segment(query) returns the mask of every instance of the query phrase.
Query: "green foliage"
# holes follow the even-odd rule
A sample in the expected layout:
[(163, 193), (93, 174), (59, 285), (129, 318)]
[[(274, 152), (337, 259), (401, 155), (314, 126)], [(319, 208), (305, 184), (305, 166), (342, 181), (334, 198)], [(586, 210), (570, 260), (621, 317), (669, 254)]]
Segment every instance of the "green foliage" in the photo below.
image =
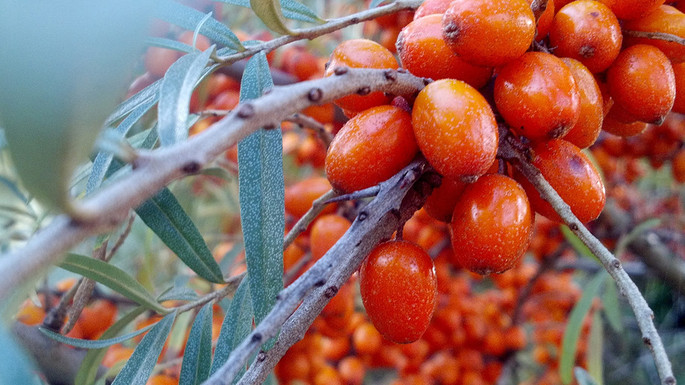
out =
[(145, 332), (153, 327), (153, 325), (148, 325), (148, 326), (127, 334), (121, 336), (110, 338), (103, 338), (96, 340), (88, 340), (68, 337), (50, 330), (43, 328), (38, 329), (50, 338), (62, 343), (79, 348), (86, 349), (100, 349), (108, 347), (128, 340)]
[(243, 279), (232, 300), (221, 327), (220, 334), (218, 338), (210, 373), (213, 373), (226, 362), (231, 352), (250, 332), (252, 328), (253, 311), (251, 305), (249, 286), (247, 279)]
[[(245, 245), (248, 274), (251, 296), (255, 314), (255, 322), (259, 323), (270, 310), (276, 301), (277, 294), (283, 287), (283, 261), (282, 257), (285, 222), (284, 201), (284, 183), (282, 157), (282, 135), (279, 129), (260, 129), (240, 142), (238, 147), (240, 202), (241, 220)], [(265, 54), (261, 52), (250, 59), (245, 69), (241, 85), (241, 101), (257, 98), (273, 85)]]
[(211, 302), (204, 305), (197, 315), (191, 329), (183, 356), (184, 357), (180, 375), (179, 385), (199, 385), (208, 377), (211, 364), (212, 348), (212, 309), (213, 303)]
[(33, 367), (32, 362), (11, 334), (6, 330), (4, 326), (0, 324), (0, 346), (3, 346), (0, 350), (0, 384), (17, 384), (36, 385), (41, 383), (38, 378)]
[(170, 332), (176, 316), (176, 311), (167, 315), (161, 320), (145, 335), (124, 367), (116, 377), (112, 385), (144, 385), (152, 372), (168, 336)]

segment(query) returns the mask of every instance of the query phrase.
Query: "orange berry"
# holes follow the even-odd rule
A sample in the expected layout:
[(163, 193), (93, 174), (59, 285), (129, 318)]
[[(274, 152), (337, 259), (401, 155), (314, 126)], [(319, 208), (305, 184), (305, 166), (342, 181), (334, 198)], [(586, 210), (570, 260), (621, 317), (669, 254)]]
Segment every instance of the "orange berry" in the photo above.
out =
[(453, 1), (450, 6), (444, 14), (442, 23), (444, 39), (452, 50), (465, 61), (479, 66), (499, 66), (515, 59), (522, 55), (532, 44), (535, 33), (535, 18), (527, 0), (464, 0), (462, 1)]
[(356, 352), (360, 354), (368, 354), (370, 355), (376, 353), (381, 348), (382, 342), (382, 337), (378, 330), (374, 326), (374, 325), (368, 322), (364, 322), (359, 325), (355, 329), (352, 335), (353, 346), (354, 346)]
[(580, 95), (571, 70), (558, 58), (550, 54), (539, 52), (527, 52), (521, 57), (503, 67), (495, 80), (494, 97), (497, 108), (504, 119), (515, 132), (534, 141), (548, 140), (564, 136), (579, 119), (580, 107)]
[(605, 131), (614, 135), (625, 137), (635, 136), (645, 131), (648, 126), (648, 123), (639, 121), (629, 122), (625, 122), (621, 121), (621, 117), (615, 114), (621, 115), (625, 113), (617, 112), (623, 109), (617, 105), (613, 106), (603, 121), (602, 128)]
[(206, 37), (202, 35), (198, 34), (196, 38), (195, 37), (194, 31), (183, 31), (178, 37), (178, 41), (192, 47), (193, 45), (193, 41), (195, 38), (195, 43), (194, 47), (198, 50), (205, 51), (210, 48), (211, 44), (210, 40)]
[(607, 72), (607, 83), (612, 97), (616, 105), (620, 105), (626, 112), (638, 120), (650, 123), (661, 124), (675, 102), (675, 75), (671, 64), (666, 56), (657, 48), (650, 45), (638, 44), (624, 49), (609, 68)]
[(623, 38), (620, 26), (616, 17), (607, 6), (597, 1), (591, 0), (577, 0), (566, 5), (558, 11), (554, 18), (549, 34), (550, 44), (555, 47), (554, 54), (561, 57), (570, 57), (580, 61), (593, 73), (603, 72), (613, 62), (619, 53)]
[(425, 0), (416, 10), (414, 14), (414, 20), (430, 15), (435, 14), (439, 14), (441, 15), (445, 13), (451, 4), (452, 0)]
[(283, 54), (282, 60), (283, 58), (282, 66), (283, 70), (293, 75), (301, 81), (309, 79), (322, 73), (324, 69), (319, 64), (318, 57), (310, 52), (304, 47), (290, 47)]
[(158, 374), (150, 377), (146, 383), (146, 385), (177, 385), (179, 380), (177, 378), (162, 374)]
[(406, 241), (390, 241), (378, 245), (364, 261), (360, 269), (360, 287), (362, 300), (368, 315), (373, 324), (384, 337), (396, 343), (409, 343), (418, 340), (428, 327), (435, 308), (437, 295), (437, 282), (434, 265), (429, 255), (417, 245)]
[[(671, 6), (663, 5), (641, 18), (624, 23), (623, 29), (630, 31), (640, 31), (671, 34), (685, 40), (685, 14), (681, 11)], [(685, 46), (675, 42), (671, 42), (659, 39), (652, 39), (627, 36), (625, 40), (626, 44), (630, 45), (639, 44), (647, 44), (655, 46), (661, 50), (673, 63), (685, 62)]]
[(99, 299), (84, 308), (79, 318), (78, 322), (80, 325), (85, 339), (96, 339), (114, 323), (117, 312), (117, 308), (115, 304), (107, 300)]
[(424, 205), (424, 208), (429, 215), (434, 218), (443, 222), (448, 222), (451, 220), (454, 207), (458, 201), (460, 196), (467, 184), (459, 180), (444, 177), (440, 186), (434, 189), (427, 199)]
[(437, 14), (423, 17), (412, 22), (402, 29), (397, 40), (398, 53), (403, 67), (416, 76), (430, 78), (437, 80), (445, 78), (451, 78), (465, 81), (475, 88), (479, 88), (486, 84), (492, 74), (491, 68), (472, 65), (466, 62), (453, 53), (442, 37), (442, 16)]
[[(533, 147), (532, 162), (540, 171), (544, 177), (566, 203), (570, 206), (571, 210), (582, 223), (586, 223), (597, 218), (603, 209), (606, 200), (604, 185), (599, 174), (586, 155), (582, 153), (578, 147), (564, 140), (557, 139), (539, 144)], [(547, 201), (543, 200), (533, 185), (524, 177), (518, 173), (515, 173), (516, 178), (525, 190), (532, 208), (537, 212), (556, 222), (562, 222), (561, 218)]]
[(338, 371), (344, 383), (350, 385), (361, 385), (363, 382), (365, 374), (365, 367), (362, 361), (357, 357), (353, 356), (349, 356), (342, 359), (338, 364)]
[(156, 47), (149, 47), (146, 52), (144, 59), (144, 64), (147, 71), (151, 75), (156, 78), (160, 78), (164, 76), (169, 67), (183, 54), (179, 52), (171, 49)]
[(15, 317), (17, 321), (30, 326), (40, 325), (45, 317), (46, 313), (44, 308), (35, 304), (31, 299), (26, 299), (21, 305)]
[(517, 265), (527, 248), (532, 234), (533, 216), (525, 191), (514, 179), (498, 174), (488, 174), (467, 186), (456, 204), (450, 226), (450, 231), (454, 257), (458, 265), (479, 274), (501, 273)]
[(600, 88), (592, 74), (580, 61), (570, 58), (562, 58), (562, 60), (570, 69), (579, 91), (580, 101), (580, 112), (578, 121), (576, 123), (563, 138), (581, 148), (586, 148), (593, 144), (599, 136), (601, 130), (604, 115), (603, 108), (603, 102)]
[(328, 214), (330, 215), (321, 216), (313, 222), (310, 233), (310, 245), (313, 262), (319, 259), (341, 238), (351, 225), (350, 221), (344, 217), (334, 214)]
[(107, 352), (106, 352), (102, 362), (103, 366), (110, 368), (115, 365), (118, 361), (128, 360), (133, 353), (135, 349), (131, 347), (125, 347), (120, 344), (116, 344), (108, 348)]
[(683, 114), (685, 113), (685, 62), (683, 63), (677, 63), (673, 64), (673, 68), (674, 72), (676, 87), (676, 94), (672, 111)]
[(429, 84), (417, 95), (412, 112), (412, 122), (418, 146), (430, 164), (441, 174), (447, 177), (456, 179), (463, 178), (467, 179), (483, 175), (495, 160), (498, 143), (498, 130), (493, 112), (485, 98), (474, 88), (462, 81), (450, 79), (443, 79)]
[(325, 165), (326, 174), (332, 186), (338, 191), (347, 193), (370, 187), (388, 179), (410, 163), (417, 153), (418, 149), (412, 128), (411, 117), (407, 112), (400, 108), (387, 105), (370, 108), (360, 113), (348, 121), (333, 139), (326, 156)]
[[(398, 65), (396, 59), (388, 49), (373, 41), (365, 39), (355, 39), (345, 41), (336, 47), (330, 57), (324, 76), (329, 76), (334, 75), (335, 69), (339, 67), (362, 68), (393, 69), (397, 69)], [(375, 106), (389, 103), (390, 99), (381, 92), (372, 92), (367, 95), (350, 95), (334, 101), (340, 108), (353, 112), (359, 112)]]
[[(538, 17), (536, 25), (536, 34), (535, 41), (542, 41), (548, 34), (551, 28), (555, 14), (555, 0), (548, 0), (546, 4), (546, 8)], [(529, 4), (532, 4), (533, 0), (527, 0)]]
[(653, 11), (665, 2), (663, 0), (599, 0), (608, 6), (618, 18), (629, 20), (636, 19), (644, 16)]
[[(300, 181), (290, 186), (286, 187), (285, 192), (285, 211), (297, 218), (302, 216), (311, 208), (313, 201), (329, 191), (332, 187), (326, 178), (314, 176)], [(322, 213), (325, 214), (335, 212), (335, 205), (328, 205)]]
[(314, 378), (313, 385), (343, 385), (342, 379), (339, 374), (333, 366), (326, 365), (321, 368), (314, 374)]

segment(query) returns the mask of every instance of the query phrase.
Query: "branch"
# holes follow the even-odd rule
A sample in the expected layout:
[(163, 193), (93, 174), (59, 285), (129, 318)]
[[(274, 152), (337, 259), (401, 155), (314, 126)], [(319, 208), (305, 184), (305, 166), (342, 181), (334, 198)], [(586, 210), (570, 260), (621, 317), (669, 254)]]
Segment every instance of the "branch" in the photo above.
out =
[(131, 172), (108, 185), (81, 202), (84, 210), (92, 220), (77, 222), (64, 215), (59, 215), (45, 228), (36, 233), (25, 246), (0, 257), (0, 275), (6, 278), (0, 282), (0, 300), (8, 297), (18, 285), (59, 261), (63, 254), (91, 235), (110, 231), (128, 218), (128, 213), (174, 180), (195, 173), (236, 143), (261, 127), (274, 125), (291, 115), (311, 105), (327, 103), (365, 88), (398, 95), (414, 93), (425, 86), (425, 81), (404, 71), (341, 68), (334, 76), (276, 88), (261, 98), (238, 105), (234, 111), (202, 132), (177, 145), (149, 151), (141, 151)]
[(538, 169), (530, 163), (521, 149), (521, 142), (503, 129), (502, 134), (505, 138), (500, 141), (499, 154), (505, 159), (509, 161), (534, 185), (544, 199), (548, 201), (566, 224), (600, 260), (606, 270), (613, 278), (622, 294), (625, 295), (634, 313), (642, 334), (643, 341), (649, 348), (652, 354), (663, 385), (673, 385), (677, 382), (672, 371), (671, 363), (665, 351), (662, 340), (658, 334), (653, 321), (653, 313), (637, 287), (623, 268), (620, 261), (596, 238), (589, 231), (577, 218), (572, 212), (570, 208), (544, 178)]
[(380, 184), (380, 191), (377, 197), (361, 210), (351, 227), (333, 247), (303, 275), (279, 294), (279, 300), (269, 314), (256, 328), (231, 354), (226, 363), (205, 382), (206, 385), (226, 385), (231, 383), (241, 368), (245, 367), (250, 356), (258, 351), (263, 342), (278, 335), (277, 343), (267, 352), (260, 352), (256, 359), (239, 383), (261, 383), (291, 345), (300, 340), (313, 321), (326, 304), (357, 269), (363, 260), (377, 244), (390, 238), (400, 222), (409, 218), (424, 202), (433, 187), (426, 183), (415, 183), (427, 170), (427, 163), (418, 159), (387, 181)]
[(644, 38), (656, 40), (660, 40), (668, 42), (677, 43), (675, 44), (685, 45), (685, 39), (673, 34), (661, 32), (638, 31), (630, 30), (622, 30), (623, 34), (626, 36), (640, 38)]

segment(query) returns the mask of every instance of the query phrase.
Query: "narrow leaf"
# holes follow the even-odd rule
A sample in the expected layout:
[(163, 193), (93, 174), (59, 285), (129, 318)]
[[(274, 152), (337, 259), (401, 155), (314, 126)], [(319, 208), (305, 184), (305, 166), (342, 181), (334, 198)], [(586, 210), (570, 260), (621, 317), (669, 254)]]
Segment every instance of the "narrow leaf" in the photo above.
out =
[(0, 184), (4, 185), (12, 194), (25, 204), (29, 202), (29, 198), (24, 195), (15, 182), (11, 180), (4, 176), (0, 175)]
[(91, 279), (104, 285), (143, 306), (154, 311), (165, 314), (169, 311), (158, 303), (154, 298), (142, 285), (126, 272), (117, 267), (103, 261), (89, 257), (75, 254), (69, 254), (59, 266), (64, 269)]
[[(238, 145), (240, 213), (245, 245), (247, 269), (253, 307), (257, 324), (266, 315), (275, 303), (278, 292), (282, 289), (283, 261), (282, 256), (284, 224), (284, 184), (282, 154), (282, 138), (280, 129), (265, 130), (261, 129), (242, 140)], [(261, 51), (248, 61), (242, 78), (240, 96), (241, 101), (257, 98), (263, 94), (265, 90), (271, 88), (273, 84), (265, 54)]]
[[(83, 360), (80, 368), (75, 380), (74, 385), (89, 385), (94, 383), (100, 365), (108, 349), (95, 349), (89, 350)], [(100, 339), (106, 339), (114, 337), (119, 333), (136, 318), (146, 310), (145, 308), (141, 306), (133, 310), (125, 315), (117, 321), (109, 328), (104, 332)]]
[(572, 246), (575, 251), (581, 255), (591, 258), (599, 262), (598, 258), (594, 255), (590, 249), (578, 238), (568, 226), (564, 225), (560, 225), (560, 229), (563, 235), (567, 242)]
[[(602, 295), (603, 312), (609, 324), (613, 331), (619, 334), (623, 332), (623, 326), (622, 317), (620, 309), (620, 303), (617, 289), (615, 283), (612, 281), (607, 283)], [(608, 281), (612, 279), (607, 276)]]
[(160, 91), (160, 97), (158, 109), (158, 130), (162, 146), (169, 146), (185, 140), (188, 135), (188, 128), (187, 124), (191, 95), (196, 85), (200, 80), (211, 54), (214, 50), (214, 45), (204, 52), (192, 53), (179, 58), (168, 70), (163, 79)]
[(615, 249), (614, 254), (617, 258), (621, 256), (625, 251), (630, 243), (634, 240), (644, 232), (653, 228), (657, 226), (661, 223), (661, 219), (657, 218), (651, 218), (635, 226), (631, 231), (624, 235), (620, 237), (618, 241)]
[(7, 330), (3, 324), (0, 324), (0, 346), (3, 346), (0, 350), (0, 384), (20, 384), (35, 385), (43, 383), (37, 377), (36, 370), (31, 360), (24, 350), (15, 339), (15, 337)]
[(105, 122), (104, 126), (111, 126), (141, 105), (149, 102), (156, 103), (159, 97), (159, 90), (161, 85), (162, 79), (157, 80), (129, 98), (120, 104), (116, 108), (110, 115)]
[(171, 0), (161, 0), (157, 2), (156, 16), (161, 19), (193, 32), (198, 25), (202, 24), (199, 32), (211, 40), (235, 51), (243, 51), (244, 48), (236, 35), (227, 27), (214, 18), (210, 18), (203, 23), (205, 14), (195, 9)]
[(377, 7), (382, 3), (389, 0), (372, 0), (369, 5), (370, 10), (372, 8), (373, 8)]
[(289, 35), (294, 33), (287, 27), (281, 8), (280, 0), (250, 0), (250, 4), (252, 9), (255, 13), (268, 28), (275, 32), (282, 34)]
[(186, 286), (181, 286), (179, 287), (172, 287), (167, 290), (158, 296), (157, 301), (162, 302), (172, 300), (193, 301), (199, 298), (196, 292)]
[(299, 2), (294, 0), (281, 0), (282, 12), (284, 16), (289, 19), (297, 20), (306, 22), (317, 23), (321, 24), (326, 22), (321, 18), (312, 10), (310, 8)]
[(150, 325), (143, 328), (121, 336), (105, 339), (91, 340), (81, 339), (68, 337), (45, 328), (38, 328), (41, 332), (50, 338), (62, 343), (79, 348), (86, 349), (99, 349), (111, 346), (128, 340), (149, 330), (154, 325)]
[(171, 192), (165, 188), (152, 198), (143, 203), (136, 211), (145, 224), (190, 268), (201, 277), (211, 282), (220, 283), (224, 282), (221, 271), (199, 231)]
[(198, 385), (208, 378), (211, 364), (212, 346), (212, 309), (213, 303), (211, 302), (204, 305), (197, 315), (194, 322), (189, 335), (183, 357), (184, 357), (181, 370), (179, 384), (182, 385)]
[(589, 374), (594, 378), (598, 385), (603, 385), (603, 355), (602, 357), (604, 342), (604, 327), (602, 319), (599, 312), (595, 312), (593, 315), (592, 325), (590, 330), (588, 356), (587, 354), (588, 370)]
[[(86, 185), (86, 194), (88, 195), (95, 191), (102, 183), (113, 160), (113, 155), (105, 152), (99, 152), (96, 156), (93, 162), (92, 170)], [(129, 114), (116, 128), (116, 132), (120, 134), (123, 139), (133, 126), (137, 122), (149, 111), (156, 102), (154, 99), (150, 99), (135, 107)]]
[(147, 45), (170, 49), (185, 53), (192, 53), (195, 51), (193, 47), (189, 45), (176, 40), (166, 38), (156, 37), (149, 37), (145, 40)]
[(112, 385), (144, 385), (152, 372), (168, 336), (176, 316), (176, 311), (167, 315), (154, 326), (143, 338), (122, 370), (116, 377)]
[(571, 311), (563, 337), (560, 361), (559, 373), (563, 384), (570, 384), (573, 378), (573, 369), (575, 362), (575, 358), (583, 322), (591, 307), (594, 299), (597, 295), (602, 284), (606, 278), (606, 272), (602, 270), (596, 274), (585, 287), (582, 296)]
[(225, 363), (233, 349), (241, 343), (243, 339), (247, 337), (251, 331), (252, 327), (253, 311), (252, 311), (248, 279), (243, 279), (235, 293), (227, 312), (221, 327), (220, 334), (217, 341), (210, 373), (213, 373)]

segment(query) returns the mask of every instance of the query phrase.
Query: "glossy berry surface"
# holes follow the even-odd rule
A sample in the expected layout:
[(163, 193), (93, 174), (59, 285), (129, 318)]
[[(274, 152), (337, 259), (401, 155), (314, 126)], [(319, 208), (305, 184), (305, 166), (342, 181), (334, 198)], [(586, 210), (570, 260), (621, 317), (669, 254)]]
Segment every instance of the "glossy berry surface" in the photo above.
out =
[[(586, 223), (597, 218), (603, 209), (606, 200), (605, 189), (600, 175), (585, 154), (577, 147), (567, 141), (559, 139), (541, 143), (533, 147), (532, 162), (540, 171), (542, 175), (557, 192), (562, 199), (569, 205), (571, 210), (582, 223)], [(533, 209), (542, 215), (554, 221), (562, 222), (560, 217), (548, 202), (542, 199), (536, 189), (525, 177), (517, 173), (515, 177), (525, 190)]]
[(436, 305), (437, 291), (437, 282), (434, 265), (430, 257), (422, 248), (408, 241), (389, 241), (376, 247), (365, 260), (360, 268), (360, 288), (362, 300), (368, 315), (376, 329), (386, 338), (397, 343), (410, 343), (420, 338), (428, 327)]
[(414, 157), (418, 150), (412, 129), (411, 116), (401, 108), (387, 105), (376, 107), (363, 111), (345, 123), (342, 129), (337, 134), (329, 147), (325, 162), (325, 169), (327, 177), (334, 189), (341, 192), (351, 192), (373, 186), (389, 178), (406, 166)]
[(501, 68), (500, 72), (495, 81), (494, 97), (497, 108), (504, 119), (516, 133), (524, 136), (533, 141), (542, 141), (561, 137), (567, 133), (578, 120), (580, 111), (580, 95), (571, 71), (560, 59), (548, 53), (536, 52), (527, 52), (523, 56)]
[(501, 273), (517, 265), (528, 247), (533, 227), (533, 213), (524, 190), (515, 180), (501, 174), (487, 174), (465, 188), (455, 207), (450, 226), (450, 233), (456, 264), (479, 274)]
[(571, 58), (562, 58), (562, 60), (570, 69), (579, 91), (580, 103), (579, 116), (578, 120), (564, 137), (564, 139), (581, 148), (586, 148), (593, 144), (599, 136), (602, 126), (604, 116), (602, 95), (598, 84), (589, 69), (579, 61)]
[[(673, 6), (663, 5), (641, 18), (624, 23), (624, 30), (663, 33), (673, 35), (681, 39), (685, 39), (685, 14)], [(685, 45), (675, 42), (658, 39), (651, 39), (631, 36), (627, 36), (625, 40), (627, 45), (642, 44), (647, 44), (652, 45), (658, 48), (674, 63), (685, 62)]]
[(494, 162), (498, 143), (497, 124), (491, 108), (483, 96), (476, 90), (464, 82), (451, 79), (444, 79), (429, 84), (417, 95), (412, 112), (412, 122), (417, 142), (421, 151), (432, 166), (442, 175), (455, 179), (472, 178), (484, 174)]
[[(371, 40), (365, 39), (355, 39), (344, 41), (334, 49), (327, 64), (324, 76), (334, 76), (335, 69), (339, 67), (389, 69), (398, 69), (398, 64), (392, 53), (386, 48)], [(354, 113), (376, 106), (389, 103), (389, 98), (382, 93), (377, 91), (364, 95), (349, 95), (335, 101), (335, 104), (344, 110)]]
[(312, 226), (310, 234), (310, 247), (313, 261), (320, 259), (344, 234), (348, 230), (351, 225), (350, 221), (344, 217), (334, 214), (329, 214), (316, 219)]
[(499, 66), (519, 57), (528, 49), (533, 40), (535, 33), (535, 17), (526, 0), (461, 0), (452, 2), (444, 14), (442, 23), (444, 39), (453, 51), (464, 60), (475, 65), (486, 66)]

